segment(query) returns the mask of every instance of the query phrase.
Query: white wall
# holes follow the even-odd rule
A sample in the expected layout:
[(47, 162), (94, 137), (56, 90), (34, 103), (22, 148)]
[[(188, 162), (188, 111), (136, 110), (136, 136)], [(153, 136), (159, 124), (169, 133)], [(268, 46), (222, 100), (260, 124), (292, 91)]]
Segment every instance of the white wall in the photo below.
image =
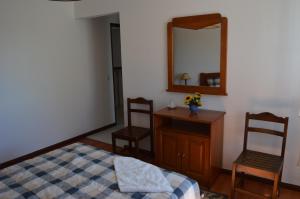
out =
[[(204, 108), (226, 111), (225, 122), (224, 153), (223, 164), (224, 168), (230, 169), (232, 162), (242, 150), (243, 137), (244, 115), (246, 111), (256, 112), (265, 111), (270, 111), (276, 114), (290, 116), (290, 122), (284, 170), (283, 181), (294, 184), (300, 185), (300, 168), (296, 166), (300, 151), (299, 145), (300, 133), (298, 111), (300, 107), (300, 93), (299, 88), (300, 84), (299, 71), (300, 55), (299, 57), (300, 43), (298, 36), (300, 32), (300, 2), (296, 0), (267, 0), (263, 1), (257, 0), (221, 0), (217, 1), (205, 0), (196, 1), (192, 0), (151, 0), (89, 0), (75, 3), (75, 13), (77, 17), (85, 17), (120, 12), (122, 47), (123, 79), (124, 83), (124, 98), (128, 97), (141, 96), (154, 99), (156, 109), (163, 107), (172, 99), (182, 106), (184, 94), (166, 92), (167, 84), (166, 23), (175, 17), (219, 12), (228, 18), (229, 22), (228, 43), (228, 96), (224, 97), (212, 96), (204, 96)], [(278, 140), (259, 138), (250, 140), (257, 146), (261, 140), (266, 141), (265, 150), (271, 151), (278, 146)]]
[(104, 33), (97, 29), (97, 23), (92, 20), (74, 20), (72, 4), (37, 0), (28, 0), (24, 1), (14, 0), (0, 0), (0, 7), (0, 162), (6, 161), (28, 153), (114, 122), (113, 102), (109, 93), (112, 84), (111, 71), (107, 69), (103, 53), (107, 51), (105, 42), (101, 39)]

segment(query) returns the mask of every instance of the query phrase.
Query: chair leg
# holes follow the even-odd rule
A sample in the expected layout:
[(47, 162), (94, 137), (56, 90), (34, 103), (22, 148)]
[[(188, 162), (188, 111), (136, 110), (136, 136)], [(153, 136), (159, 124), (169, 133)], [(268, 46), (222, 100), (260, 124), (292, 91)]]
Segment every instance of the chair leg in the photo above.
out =
[(245, 174), (246, 173), (242, 172), (240, 178), (241, 178), (240, 181), (240, 186), (243, 187), (244, 187), (245, 181)]
[(237, 167), (236, 163), (233, 163), (232, 172), (232, 181), (231, 190), (231, 194), (230, 198), (233, 199), (235, 198), (235, 188), (236, 174), (236, 167)]
[(276, 174), (275, 177), (273, 187), (272, 199), (277, 199), (278, 194), (278, 190), (279, 180), (280, 174)]
[(112, 135), (112, 145), (113, 153), (116, 153), (116, 139), (114, 135)]
[(132, 147), (132, 141), (128, 141), (129, 143), (129, 148), (131, 151)]
[(135, 142), (135, 156), (138, 157), (139, 153), (139, 142), (137, 139)]
[(282, 180), (282, 171), (283, 173), (282, 169), (279, 176), (278, 185), (278, 196), (279, 198), (280, 194), (281, 189), (280, 184)]
[(155, 156), (154, 155), (154, 142), (153, 139), (154, 141), (153, 136), (152, 132), (150, 136), (150, 140), (151, 144), (150, 142), (151, 146), (151, 155)]

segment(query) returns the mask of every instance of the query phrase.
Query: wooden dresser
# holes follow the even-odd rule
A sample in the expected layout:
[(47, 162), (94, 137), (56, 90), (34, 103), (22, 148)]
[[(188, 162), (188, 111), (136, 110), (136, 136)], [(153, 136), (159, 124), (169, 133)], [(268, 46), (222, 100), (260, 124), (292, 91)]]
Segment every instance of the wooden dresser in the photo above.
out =
[(159, 111), (154, 114), (155, 122), (155, 149), (156, 163), (161, 167), (182, 173), (198, 181), (201, 186), (210, 187), (218, 175), (222, 167), (223, 139), (223, 132), (224, 116), (225, 112), (214, 111), (210, 110), (201, 110), (196, 114), (190, 114), (190, 112), (187, 108), (177, 107), (176, 109), (172, 109), (165, 108)]

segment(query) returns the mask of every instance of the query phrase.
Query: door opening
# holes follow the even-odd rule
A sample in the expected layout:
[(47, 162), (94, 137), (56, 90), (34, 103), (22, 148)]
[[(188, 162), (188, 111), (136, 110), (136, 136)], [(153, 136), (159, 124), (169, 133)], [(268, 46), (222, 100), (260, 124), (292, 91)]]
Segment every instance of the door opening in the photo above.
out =
[(120, 24), (112, 23), (110, 23), (111, 43), (112, 64), (113, 79), (114, 99), (115, 120), (116, 124), (119, 126), (123, 126), (124, 124), (124, 106), (123, 99), (122, 68), (122, 64), (121, 59), (122, 61), (121, 52), (121, 47), (120, 28)]

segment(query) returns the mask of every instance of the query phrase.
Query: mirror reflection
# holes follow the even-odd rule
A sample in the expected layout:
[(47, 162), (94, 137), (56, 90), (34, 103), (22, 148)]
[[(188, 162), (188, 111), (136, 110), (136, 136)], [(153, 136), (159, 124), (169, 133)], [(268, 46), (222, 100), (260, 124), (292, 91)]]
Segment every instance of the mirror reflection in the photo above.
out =
[(173, 80), (174, 85), (201, 86), (220, 87), (220, 55), (221, 43), (220, 45), (221, 37), (221, 24), (217, 24), (215, 25), (196, 30), (192, 29), (183, 28), (177, 27), (173, 27), (173, 33), (174, 67)]

